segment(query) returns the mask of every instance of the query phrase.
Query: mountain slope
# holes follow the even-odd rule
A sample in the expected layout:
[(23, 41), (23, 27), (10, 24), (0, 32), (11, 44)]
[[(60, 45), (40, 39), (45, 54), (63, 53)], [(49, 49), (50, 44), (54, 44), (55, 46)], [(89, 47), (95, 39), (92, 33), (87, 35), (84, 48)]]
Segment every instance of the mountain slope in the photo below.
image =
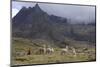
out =
[(12, 20), (12, 36), (15, 37), (19, 37), (33, 39), (39, 39), (48, 40), (49, 42), (53, 42), (57, 44), (58, 45), (62, 44), (61, 43), (71, 39), (72, 40), (80, 41), (95, 42), (95, 25), (85, 24), (87, 25), (79, 24), (69, 24), (71, 23), (67, 21), (67, 19), (53, 15), (50, 15), (42, 10), (38, 4), (37, 4), (33, 7), (28, 7), (30, 8), (23, 7), (18, 13)]

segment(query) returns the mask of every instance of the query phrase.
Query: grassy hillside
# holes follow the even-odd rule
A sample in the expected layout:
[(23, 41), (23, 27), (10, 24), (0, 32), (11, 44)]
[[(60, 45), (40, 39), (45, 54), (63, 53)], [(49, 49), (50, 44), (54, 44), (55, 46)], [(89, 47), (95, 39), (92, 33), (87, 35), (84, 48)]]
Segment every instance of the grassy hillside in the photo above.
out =
[[(95, 47), (93, 46), (89, 46), (89, 45), (88, 43), (83, 41), (84, 42), (78, 41), (73, 40), (70, 44), (70, 46), (74, 46), (76, 49), (77, 54), (76, 58), (73, 54), (73, 52), (72, 54), (70, 49), (69, 52), (67, 54), (63, 55), (61, 55), (61, 50), (62, 48), (55, 46), (51, 46), (54, 47), (54, 51), (55, 50), (53, 54), (37, 54), (38, 50), (44, 43), (48, 46), (50, 43), (47, 41), (43, 40), (39, 41), (40, 40), (36, 41), (38, 40), (33, 40), (33, 41), (28, 39), (20, 38), (13, 38), (12, 41), (12, 64), (14, 65), (18, 65), (33, 64), (40, 64), (53, 63), (68, 62), (84, 61), (94, 61), (96, 59), (95, 56)], [(31, 54), (29, 55), (24, 55), (20, 56), (15, 53), (20, 52), (27, 52), (28, 50), (29, 49), (31, 50)], [(87, 48), (85, 51), (84, 48)]]

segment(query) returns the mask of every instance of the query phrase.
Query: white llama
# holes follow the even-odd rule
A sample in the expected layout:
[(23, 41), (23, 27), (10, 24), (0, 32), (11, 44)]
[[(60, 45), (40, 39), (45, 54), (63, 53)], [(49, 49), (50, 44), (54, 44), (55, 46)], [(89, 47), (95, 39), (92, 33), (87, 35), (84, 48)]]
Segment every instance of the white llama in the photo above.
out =
[(54, 51), (54, 49), (49, 47), (46, 49), (46, 53), (48, 54), (52, 54)]
[(77, 56), (76, 49), (73, 47), (71, 47), (72, 51), (74, 55), (75, 58)]
[(66, 48), (61, 49), (61, 55), (63, 55), (69, 52), (68, 51), (69, 48), (66, 44)]
[(39, 48), (39, 54), (45, 54), (46, 52), (46, 45), (44, 43), (43, 47)]

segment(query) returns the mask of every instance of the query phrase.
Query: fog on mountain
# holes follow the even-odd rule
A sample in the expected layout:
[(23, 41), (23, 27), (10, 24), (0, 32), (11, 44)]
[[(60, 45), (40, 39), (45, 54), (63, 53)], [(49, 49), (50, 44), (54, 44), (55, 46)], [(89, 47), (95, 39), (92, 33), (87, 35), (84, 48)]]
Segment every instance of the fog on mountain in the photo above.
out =
[(48, 13), (43, 11), (39, 6), (37, 3), (34, 7), (28, 7), (30, 8), (22, 7), (22, 8), (17, 14), (17, 15), (13, 17), (12, 22), (12, 36), (15, 37), (19, 37), (33, 39), (42, 39), (47, 40), (51, 42), (55, 43), (55, 45), (60, 47), (64, 45), (60, 45), (60, 43), (64, 42), (66, 39), (70, 39), (78, 41), (84, 41), (91, 42), (95, 43), (95, 35), (96, 37), (95, 30), (95, 21), (90, 22), (92, 23), (84, 24), (84, 22), (79, 24), (78, 23), (74, 24), (71, 24), (71, 20), (72, 20), (71, 18), (70, 20), (62, 17), (53, 15), (49, 15)]

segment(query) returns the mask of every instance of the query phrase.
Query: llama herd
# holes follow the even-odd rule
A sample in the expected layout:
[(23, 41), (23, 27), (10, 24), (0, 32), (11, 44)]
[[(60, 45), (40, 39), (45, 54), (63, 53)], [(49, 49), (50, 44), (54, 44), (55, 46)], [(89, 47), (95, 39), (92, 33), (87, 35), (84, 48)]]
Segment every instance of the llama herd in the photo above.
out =
[(46, 48), (46, 44), (45, 46), (44, 44), (42, 48), (39, 48), (38, 52), (40, 53), (38, 54), (52, 54), (54, 52), (54, 48), (49, 47), (51, 46), (47, 47)]
[(70, 53), (72, 54), (73, 54), (75, 58), (77, 54), (76, 51), (77, 50), (73, 47), (70, 47), (66, 45), (66, 47), (62, 49), (61, 50), (61, 55), (69, 54), (70, 52), (69, 49), (70, 48), (72, 52)]
[[(51, 54), (49, 55), (54, 54), (57, 52), (53, 47), (48, 46), (48, 47), (45, 45), (41, 46), (43, 47), (38, 48), (36, 53), (40, 54), (38, 55), (42, 55)], [(65, 48), (61, 48), (57, 51), (62, 55), (68, 55), (66, 54), (70, 53), (69, 51), (71, 50), (71, 55), (72, 54), (74, 54), (72, 55), (76, 57), (76, 53), (77, 55), (76, 50), (74, 47), (71, 47), (67, 45), (66, 46)], [(17, 55), (22, 56), (29, 55), (33, 54), (31, 53), (32, 51), (32, 49), (27, 49), (29, 50), (21, 52), (17, 52), (16, 51)], [(69, 49), (70, 47), (70, 50)]]
[[(50, 47), (51, 46), (47, 47), (46, 46), (45, 44), (43, 47), (39, 49), (40, 54), (53, 54), (55, 52), (54, 48)], [(68, 45), (67, 44), (65, 48), (61, 48), (59, 51), (61, 55), (65, 55), (69, 53), (69, 48), (71, 49), (73, 54), (74, 54), (75, 57), (76, 55), (76, 49), (73, 47), (69, 47)]]

